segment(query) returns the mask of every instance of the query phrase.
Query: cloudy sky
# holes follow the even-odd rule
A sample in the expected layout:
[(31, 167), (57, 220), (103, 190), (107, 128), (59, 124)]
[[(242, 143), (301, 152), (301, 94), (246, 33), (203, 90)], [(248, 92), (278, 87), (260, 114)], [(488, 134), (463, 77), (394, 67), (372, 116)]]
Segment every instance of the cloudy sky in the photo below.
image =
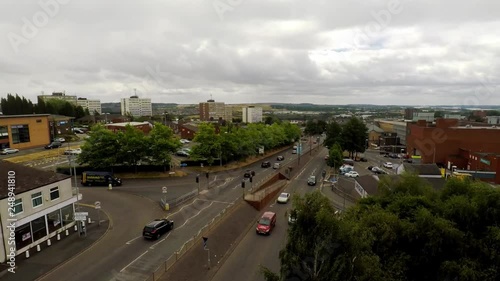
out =
[(68, 94), (99, 99), (103, 102), (118, 102), (119, 98), (133, 95), (135, 88), (139, 96), (152, 98), (153, 102), (180, 103), (196, 103), (209, 99), (211, 93), (215, 100), (230, 103), (278, 102), (328, 104), (413, 104), (422, 105), (443, 104), (471, 106), (481, 104), (500, 104), (500, 0), (455, 1), (449, 0), (231, 0), (0, 0), (0, 96), (17, 93), (33, 100), (42, 92), (64, 91)]

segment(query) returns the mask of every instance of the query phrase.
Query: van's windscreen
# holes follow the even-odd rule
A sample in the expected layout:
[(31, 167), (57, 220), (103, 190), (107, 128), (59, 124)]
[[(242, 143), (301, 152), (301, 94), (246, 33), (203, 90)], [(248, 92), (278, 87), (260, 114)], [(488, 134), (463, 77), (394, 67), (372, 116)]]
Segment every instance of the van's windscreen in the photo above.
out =
[(270, 225), (270, 220), (267, 218), (261, 218), (259, 222), (260, 225), (266, 225), (266, 226)]

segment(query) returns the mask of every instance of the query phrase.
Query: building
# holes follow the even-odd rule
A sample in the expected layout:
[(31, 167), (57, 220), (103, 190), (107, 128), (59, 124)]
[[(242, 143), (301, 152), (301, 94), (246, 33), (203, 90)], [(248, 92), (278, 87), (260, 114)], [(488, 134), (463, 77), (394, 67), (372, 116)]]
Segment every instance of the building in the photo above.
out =
[(479, 179), (483, 181), (497, 183), (495, 184), (500, 184), (500, 153), (482, 152), (471, 152), (462, 150), (461, 153), (463, 157), (462, 162), (458, 161), (449, 164), (458, 168), (459, 169), (448, 167), (452, 169), (457, 172), (470, 174), (474, 178)]
[(77, 119), (78, 123), (88, 125), (92, 125), (98, 123), (108, 124), (113, 123), (118, 123), (129, 122), (130, 118), (126, 116), (124, 116), (120, 114), (115, 114), (103, 113), (105, 114), (97, 115), (90, 115)]
[(396, 170), (397, 175), (398, 174), (409, 173), (414, 173), (418, 175), (419, 177), (428, 178), (443, 178), (443, 174), (442, 174), (440, 169), (439, 168), (436, 164), (418, 164), (402, 163), (404, 164), (398, 166)]
[(435, 124), (431, 124), (423, 120), (417, 122), (417, 123), (409, 125), (409, 131), (407, 141), (407, 151), (410, 156), (420, 158), (422, 164), (437, 163), (446, 166), (448, 162), (454, 163), (462, 161), (463, 157), (462, 151), (500, 153), (500, 128), (493, 126), (489, 127), (460, 126), (457, 119), (437, 119)]
[(56, 99), (57, 100), (61, 100), (66, 101), (74, 105), (77, 105), (77, 98), (76, 94), (75, 96), (66, 95), (65, 92), (53, 92), (52, 95), (40, 95), (38, 96), (38, 100), (42, 100), (45, 102)]
[(59, 115), (50, 115), (49, 118), (49, 124), (50, 134), (51, 140), (60, 135), (71, 134), (72, 134), (73, 123), (74, 117), (71, 117)]
[(483, 110), (476, 110), (472, 112), (472, 116), (482, 118), (486, 118), (487, 116), (487, 112)]
[(87, 109), (92, 116), (96, 111), (98, 114), (102, 114), (102, 112), (101, 104), (100, 100), (91, 100), (84, 98), (78, 98), (77, 101), (77, 105), (82, 107), (84, 110)]
[(138, 129), (144, 133), (144, 134), (148, 134), (152, 130), (153, 126), (151, 123), (147, 122), (126, 122), (122, 123), (118, 123), (106, 124), (105, 127), (110, 130), (114, 132), (126, 131), (126, 126), (129, 125)]
[(385, 133), (392, 133), (396, 135), (390, 135), (391, 137), (396, 138), (396, 142), (397, 144), (406, 145), (407, 127), (407, 122), (386, 120), (377, 119), (375, 123), (379, 125), (377, 126), (382, 129)]
[(232, 107), (226, 106), (224, 102), (216, 102), (212, 99), (199, 103), (199, 109), (200, 121), (213, 121), (224, 120), (230, 122), (232, 121)]
[(152, 116), (152, 108), (151, 99), (149, 98), (139, 98), (139, 97), (135, 95), (128, 98), (122, 98), (121, 101), (121, 114), (123, 115), (127, 115), (129, 114), (135, 117), (146, 116)]
[(182, 124), (178, 126), (180, 135), (182, 139), (186, 139), (190, 140), (194, 139), (195, 135), (198, 130), (198, 127), (193, 124), (189, 123), (190, 124), (186, 123), (187, 124)]
[(491, 125), (500, 125), (500, 116), (487, 116), (487, 123)]
[(380, 146), (380, 143), (381, 137), (384, 132), (382, 129), (374, 124), (372, 124), (367, 126), (368, 130), (368, 135), (369, 145), (374, 146)]
[(262, 122), (262, 108), (260, 107), (249, 106), (247, 107), (243, 107), (242, 110), (242, 122), (245, 123), (257, 123)]
[(35, 114), (31, 115), (0, 115), (0, 148), (8, 148), (6, 147), (21, 149), (25, 149), (44, 146), (50, 143), (49, 114)]
[(407, 120), (413, 120), (414, 113), (416, 112), (415, 108), (405, 108), (404, 113), (404, 119)]
[[(40, 170), (6, 161), (0, 161), (0, 183), (0, 214), (2, 237), (3, 243), (0, 244), (0, 262), (5, 262), (9, 255), (20, 255), (52, 238), (68, 229), (75, 225), (74, 217), (75, 209), (74, 203), (78, 200), (73, 190), (70, 176), (59, 174), (53, 172)], [(10, 190), (7, 184), (9, 177), (16, 179), (14, 189)], [(15, 251), (11, 252), (9, 240), (13, 235), (15, 240)], [(13, 206), (9, 205), (9, 201), (13, 202)], [(7, 228), (15, 225), (15, 229)]]
[(444, 119), (463, 119), (463, 117), (459, 114), (445, 114), (444, 117)]
[(435, 113), (433, 112), (415, 112), (412, 120), (415, 121), (424, 120), (428, 122), (434, 122), (435, 120)]

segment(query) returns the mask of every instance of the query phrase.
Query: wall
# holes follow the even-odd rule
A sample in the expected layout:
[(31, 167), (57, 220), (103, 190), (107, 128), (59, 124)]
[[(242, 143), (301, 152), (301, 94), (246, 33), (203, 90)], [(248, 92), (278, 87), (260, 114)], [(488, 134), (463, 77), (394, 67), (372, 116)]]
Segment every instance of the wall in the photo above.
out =
[[(8, 126), (9, 144), (11, 148), (24, 149), (44, 146), (50, 143), (50, 134), (48, 116), (36, 116), (31, 117), (0, 117), (0, 126)], [(12, 143), (12, 132), (11, 125), (29, 125), (30, 142), (21, 143), (15, 144)]]

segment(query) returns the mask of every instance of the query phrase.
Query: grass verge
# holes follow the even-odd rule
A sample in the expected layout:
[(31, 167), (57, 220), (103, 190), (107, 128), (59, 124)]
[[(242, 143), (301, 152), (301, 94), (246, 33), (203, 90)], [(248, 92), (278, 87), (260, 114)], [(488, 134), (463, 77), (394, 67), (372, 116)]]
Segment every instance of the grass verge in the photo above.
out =
[(54, 157), (58, 157), (61, 155), (63, 155), (65, 150), (70, 149), (75, 149), (81, 147), (78, 145), (76, 146), (70, 146), (69, 148), (66, 146), (56, 149), (51, 149), (39, 152), (32, 153), (24, 155), (17, 156), (5, 159), (7, 161), (14, 163), (21, 163), (34, 161)]

